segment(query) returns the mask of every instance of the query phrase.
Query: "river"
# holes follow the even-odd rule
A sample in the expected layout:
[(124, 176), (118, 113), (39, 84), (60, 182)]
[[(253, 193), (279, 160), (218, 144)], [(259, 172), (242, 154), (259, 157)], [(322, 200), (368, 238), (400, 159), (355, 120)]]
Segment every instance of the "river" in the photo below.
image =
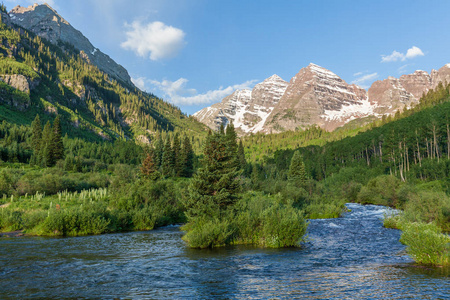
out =
[(205, 299), (259, 299), (278, 298), (285, 299), (300, 298), (323, 299), (447, 299), (450, 295), (449, 269), (416, 266), (407, 255), (404, 247), (399, 241), (400, 231), (382, 228), (382, 218), (387, 208), (370, 205), (346, 204), (351, 211), (338, 219), (311, 220), (308, 231), (308, 241), (300, 248), (278, 249), (264, 249), (248, 246), (237, 246), (203, 250), (189, 249), (181, 239), (182, 233), (177, 226), (162, 228), (147, 232), (135, 232), (84, 237), (60, 238), (27, 237), (0, 238), (0, 299), (17, 298), (87, 298), (178, 299), (182, 298)]

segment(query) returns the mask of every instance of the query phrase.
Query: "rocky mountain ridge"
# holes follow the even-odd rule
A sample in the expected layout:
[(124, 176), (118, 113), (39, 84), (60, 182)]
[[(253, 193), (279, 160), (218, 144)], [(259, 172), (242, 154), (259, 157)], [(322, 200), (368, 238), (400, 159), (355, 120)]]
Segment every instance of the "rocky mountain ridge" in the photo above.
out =
[(411, 107), (417, 104), (422, 94), (435, 87), (441, 82), (450, 82), (450, 63), (437, 70), (432, 70), (430, 73), (418, 70), (411, 74), (403, 75), (399, 78), (390, 77), (374, 82), (368, 91), (354, 84), (348, 84), (333, 72), (312, 63), (303, 68), (287, 83), (275, 74), (254, 87), (252, 91), (236, 91), (221, 102), (205, 108), (194, 114), (197, 119), (212, 129), (216, 129), (222, 124), (232, 122), (241, 134), (256, 133), (256, 132), (273, 133), (316, 125), (329, 131), (333, 130), (353, 120), (370, 116), (378, 117), (393, 114), (398, 110)]
[(80, 51), (81, 56), (87, 61), (98, 67), (101, 70), (114, 78), (134, 87), (130, 76), (125, 68), (118, 64), (108, 56), (92, 45), (90, 41), (79, 31), (72, 27), (69, 22), (62, 17), (52, 8), (47, 4), (36, 4), (26, 7), (16, 6), (8, 13), (10, 20), (6, 21), (20, 26), (55, 44), (60, 40), (70, 44)]
[(219, 128), (221, 124), (225, 125), (232, 120), (235, 127), (240, 131), (246, 133), (255, 133), (261, 131), (267, 119), (285, 92), (288, 83), (277, 75), (273, 75), (257, 85), (251, 90), (238, 90), (226, 97), (220, 102), (204, 109), (194, 114), (195, 118), (209, 127), (213, 129)]

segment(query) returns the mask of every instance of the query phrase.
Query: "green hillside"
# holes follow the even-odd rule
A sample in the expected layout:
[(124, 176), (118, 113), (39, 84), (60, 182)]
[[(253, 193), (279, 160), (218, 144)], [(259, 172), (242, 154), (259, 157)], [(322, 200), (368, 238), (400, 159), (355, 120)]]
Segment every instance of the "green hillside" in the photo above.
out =
[(61, 115), (63, 131), (71, 137), (79, 137), (89, 140), (135, 139), (139, 141), (148, 141), (159, 133), (176, 132), (185, 132), (189, 135), (200, 137), (206, 134), (205, 126), (181, 112), (179, 108), (160, 99), (153, 95), (144, 93), (132, 86), (114, 80), (84, 59), (73, 46), (61, 42), (56, 46), (21, 28), (12, 28), (0, 23), (0, 77), (13, 77), (18, 82), (17, 75), (23, 75), (20, 80), (28, 82), (31, 91), (26, 90), (20, 91), (0, 81), (0, 120), (19, 125), (29, 125), (38, 113), (44, 121), (54, 119), (56, 114)]

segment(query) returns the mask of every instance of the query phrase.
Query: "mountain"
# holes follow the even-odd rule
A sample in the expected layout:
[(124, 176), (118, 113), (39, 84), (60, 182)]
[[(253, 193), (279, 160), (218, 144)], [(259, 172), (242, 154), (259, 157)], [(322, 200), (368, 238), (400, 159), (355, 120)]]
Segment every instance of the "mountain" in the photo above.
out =
[(221, 103), (214, 104), (210, 107), (205, 108), (194, 114), (195, 118), (209, 127), (215, 130), (219, 128), (221, 124), (225, 125), (232, 121), (236, 129), (242, 133), (253, 133), (261, 131), (265, 123), (267, 118), (271, 113), (280, 100), (289, 84), (277, 75), (273, 75), (255, 86), (251, 91), (246, 89), (242, 90), (238, 90), (223, 99)]
[(56, 45), (60, 41), (70, 44), (80, 51), (80, 55), (87, 61), (98, 67), (102, 71), (108, 74), (114, 78), (127, 84), (133, 87), (133, 84), (127, 70), (97, 48), (95, 48), (87, 38), (79, 31), (74, 28), (52, 8), (47, 4), (35, 5), (27, 7), (15, 6), (9, 13), (11, 22), (22, 27), (51, 42)]
[[(206, 135), (206, 126), (181, 112), (179, 108), (152, 95), (141, 91), (131, 84), (127, 71), (113, 62), (110, 58), (99, 51), (92, 50), (90, 42), (78, 31), (73, 28), (48, 5), (35, 5), (26, 9), (17, 7), (8, 14), (2, 5), (0, 28), (0, 71), (0, 120), (14, 124), (29, 125), (38, 113), (44, 122), (53, 120), (56, 115), (60, 115), (64, 132), (70, 136), (93, 140), (134, 139), (145, 143), (150, 141), (159, 133), (181, 132), (199, 139), (202, 134)], [(70, 45), (69, 41), (74, 42), (75, 46)], [(80, 49), (89, 50), (88, 54)], [(28, 26), (30, 30), (26, 29), (22, 26)]]
[[(353, 120), (372, 116), (379, 117), (393, 114), (397, 111), (416, 105), (423, 94), (434, 88), (441, 82), (450, 82), (450, 63), (437, 70), (432, 70), (431, 74), (424, 71), (418, 71), (408, 75), (403, 75), (399, 78), (389, 77), (384, 80), (374, 82), (368, 91), (354, 84), (348, 84), (333, 72), (312, 63), (306, 67), (302, 68), (288, 83), (275, 79), (276, 84), (268, 82), (275, 81), (272, 77), (255, 86), (251, 94), (251, 98), (236, 97), (244, 91), (236, 91), (231, 95), (223, 99), (222, 102), (203, 109), (194, 115), (199, 121), (214, 129), (233, 120), (235, 127), (243, 133), (254, 133), (258, 132), (273, 133), (289, 130), (302, 129), (316, 125), (326, 130), (331, 131)], [(263, 94), (256, 92), (262, 86), (267, 86), (277, 91), (276, 94)], [(257, 111), (252, 107), (252, 103), (262, 105), (263, 110)], [(255, 115), (260, 118), (252, 119)], [(248, 90), (245, 94), (249, 94)]]

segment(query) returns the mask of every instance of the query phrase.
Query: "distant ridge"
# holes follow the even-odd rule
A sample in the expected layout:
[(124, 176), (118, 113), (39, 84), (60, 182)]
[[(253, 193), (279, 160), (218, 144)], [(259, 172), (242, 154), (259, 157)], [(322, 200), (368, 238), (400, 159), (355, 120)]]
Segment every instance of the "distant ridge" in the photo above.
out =
[(331, 131), (353, 120), (371, 116), (380, 117), (393, 114), (397, 111), (416, 105), (423, 93), (435, 88), (440, 82), (450, 82), (450, 63), (437, 70), (432, 70), (430, 74), (420, 70), (408, 75), (402, 75), (399, 79), (392, 77), (379, 81), (374, 82), (368, 91), (354, 84), (348, 84), (333, 72), (311, 62), (307, 67), (303, 68), (287, 83), (275, 74), (256, 86), (251, 90), (237, 90), (231, 95), (226, 97), (220, 102), (195, 113), (194, 117), (212, 129), (217, 129), (222, 124), (234, 123), (240, 134), (247, 134), (259, 132), (274, 133), (305, 128), (316, 125), (326, 130)]

